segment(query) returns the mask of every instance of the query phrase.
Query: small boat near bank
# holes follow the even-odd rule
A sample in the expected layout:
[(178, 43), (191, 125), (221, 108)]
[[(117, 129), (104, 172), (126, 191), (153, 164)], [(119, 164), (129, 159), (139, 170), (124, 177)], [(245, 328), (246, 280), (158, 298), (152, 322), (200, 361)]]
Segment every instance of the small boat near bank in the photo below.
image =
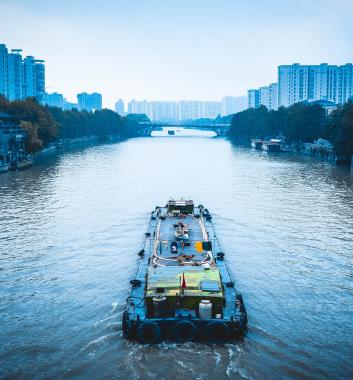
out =
[(0, 154), (0, 173), (1, 173), (5, 172), (9, 170), (9, 161), (7, 156), (3, 154)]
[(3, 173), (9, 170), (9, 166), (8, 164), (1, 161), (0, 162), (0, 173)]
[(267, 152), (279, 152), (283, 150), (282, 147), (283, 141), (279, 139), (261, 140), (263, 139), (252, 139), (251, 142), (251, 146), (253, 149), (260, 150)]
[(21, 159), (17, 159), (17, 157), (6, 158), (6, 157), (0, 158), (0, 173), (4, 173), (8, 171), (24, 170), (32, 166), (33, 166), (33, 161), (32, 157), (28, 156), (24, 157), (19, 158)]
[(268, 141), (263, 141), (262, 146), (262, 150), (268, 152), (280, 152), (282, 149), (281, 145), (282, 141), (277, 139), (272, 139)]
[(251, 146), (253, 149), (260, 150), (262, 149), (263, 141), (264, 140), (258, 139), (252, 139), (251, 142)]
[(23, 170), (31, 167), (32, 165), (33, 167), (33, 161), (32, 157), (28, 156), (24, 157), (20, 158), (22, 159), (12, 161), (11, 165), (9, 169), (10, 170)]
[(212, 217), (208, 210), (201, 205), (195, 207), (193, 201), (178, 201), (170, 200), (164, 208), (157, 206), (152, 212), (148, 230), (145, 234), (145, 244), (139, 253), (140, 261), (136, 275), (130, 282), (132, 286), (123, 315), (122, 325), (124, 337), (142, 343), (158, 343), (165, 339), (180, 342), (197, 340), (216, 343), (230, 341), (245, 335), (247, 330), (247, 315), (242, 296), (237, 291), (224, 259), (225, 254), (221, 250), (213, 228)]

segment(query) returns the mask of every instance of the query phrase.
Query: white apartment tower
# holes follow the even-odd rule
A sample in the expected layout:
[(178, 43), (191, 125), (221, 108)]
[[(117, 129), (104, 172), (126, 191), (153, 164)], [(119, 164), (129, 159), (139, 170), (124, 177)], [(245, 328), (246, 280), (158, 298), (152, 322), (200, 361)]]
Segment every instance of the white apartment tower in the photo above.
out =
[(249, 90), (248, 91), (248, 108), (258, 108), (260, 105), (260, 93), (259, 89), (251, 89)]
[(277, 83), (273, 83), (269, 85), (269, 110), (277, 110), (278, 108), (278, 85)]
[(218, 101), (205, 101), (201, 102), (201, 118), (215, 118), (221, 114), (222, 108), (222, 103)]
[(89, 94), (85, 92), (82, 93), (78, 94), (77, 93), (78, 109), (81, 110), (85, 110), (89, 111), (102, 110), (102, 95), (99, 93), (94, 92), (94, 93)]
[(115, 112), (119, 114), (120, 116), (124, 116), (125, 114), (125, 107), (123, 99), (119, 99), (115, 104)]
[(238, 112), (240, 112), (246, 109), (247, 107), (247, 96), (234, 97), (232, 96), (227, 96), (223, 98), (222, 99), (221, 112), (222, 116), (234, 114)]
[(259, 104), (264, 106), (268, 108), (266, 109), (270, 109), (270, 90), (269, 86), (264, 86), (259, 88)]
[(319, 65), (302, 65), (296, 63), (292, 65), (282, 65), (278, 67), (278, 105), (287, 107), (295, 103), (303, 101), (327, 100), (338, 104), (342, 104), (348, 101), (353, 95), (353, 65), (349, 63), (340, 66), (323, 63)]

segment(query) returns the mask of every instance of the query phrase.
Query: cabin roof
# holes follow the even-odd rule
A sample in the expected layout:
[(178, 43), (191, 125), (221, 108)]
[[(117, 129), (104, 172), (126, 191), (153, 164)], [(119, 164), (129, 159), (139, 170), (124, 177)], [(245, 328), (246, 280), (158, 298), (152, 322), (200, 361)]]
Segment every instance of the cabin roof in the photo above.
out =
[[(154, 268), (150, 267), (148, 271), (148, 279), (146, 296), (154, 296), (162, 293), (171, 296), (179, 295), (181, 291), (181, 283), (184, 275), (186, 286), (184, 294), (188, 295), (192, 295), (200, 297), (205, 296), (222, 297), (222, 290), (220, 274), (218, 268), (205, 269), (202, 267), (184, 267), (168, 266)], [(215, 289), (214, 291), (209, 289)]]

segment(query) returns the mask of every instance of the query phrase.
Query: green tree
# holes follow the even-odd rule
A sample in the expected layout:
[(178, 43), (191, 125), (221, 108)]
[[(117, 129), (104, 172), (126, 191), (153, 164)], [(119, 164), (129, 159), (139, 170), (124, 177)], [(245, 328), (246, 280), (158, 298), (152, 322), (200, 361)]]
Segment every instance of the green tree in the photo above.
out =
[(39, 139), (38, 134), (38, 130), (37, 126), (27, 121), (21, 121), (20, 126), (27, 134), (27, 137), (25, 143), (25, 148), (27, 152), (32, 153), (39, 151), (43, 146), (43, 142)]
[(286, 109), (287, 115), (286, 122), (283, 126), (283, 132), (288, 142), (312, 142), (321, 136), (325, 125), (326, 117), (325, 110), (319, 105), (308, 105), (302, 102), (301, 103), (297, 103)]
[(340, 157), (346, 158), (350, 158), (353, 154), (353, 102), (350, 101), (338, 109), (332, 112), (330, 116), (330, 120), (324, 132), (324, 137), (328, 139), (333, 143), (336, 154)]
[(42, 141), (42, 146), (46, 146), (57, 138), (58, 132), (58, 126), (48, 109), (39, 104), (34, 98), (28, 98), (25, 100), (15, 101), (10, 103), (9, 112), (15, 116), (19, 121), (26, 121), (31, 123), (36, 128), (38, 137)]
[(240, 141), (247, 142), (251, 139), (256, 138), (273, 138), (283, 134), (288, 142), (294, 143), (297, 142), (312, 142), (316, 139), (321, 136), (324, 127), (327, 120), (325, 111), (320, 105), (310, 105), (303, 103), (297, 103), (287, 108), (281, 107), (276, 111), (268, 111), (266, 107), (262, 106), (256, 109), (251, 108), (236, 114), (233, 117), (229, 134), (231, 138)]

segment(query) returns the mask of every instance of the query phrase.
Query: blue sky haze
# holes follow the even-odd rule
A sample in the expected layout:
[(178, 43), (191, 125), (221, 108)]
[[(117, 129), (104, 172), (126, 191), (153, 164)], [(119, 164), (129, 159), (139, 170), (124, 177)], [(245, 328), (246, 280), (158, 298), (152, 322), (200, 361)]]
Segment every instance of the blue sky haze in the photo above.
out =
[(64, 93), (70, 100), (75, 100), (76, 93), (83, 91), (98, 91), (102, 93), (105, 106), (112, 107), (117, 98), (156, 99), (174, 100), (183, 99), (217, 100), (226, 95), (244, 95), (249, 88), (262, 86), (277, 80), (277, 65), (297, 62), (312, 64), (324, 62), (335, 64), (352, 62), (353, 46), (353, 0), (268, 1), (248, 0), (144, 0), (88, 1), (0, 0), (0, 41), (6, 43), (9, 48), (23, 48), (25, 53), (47, 60), (47, 91)]

